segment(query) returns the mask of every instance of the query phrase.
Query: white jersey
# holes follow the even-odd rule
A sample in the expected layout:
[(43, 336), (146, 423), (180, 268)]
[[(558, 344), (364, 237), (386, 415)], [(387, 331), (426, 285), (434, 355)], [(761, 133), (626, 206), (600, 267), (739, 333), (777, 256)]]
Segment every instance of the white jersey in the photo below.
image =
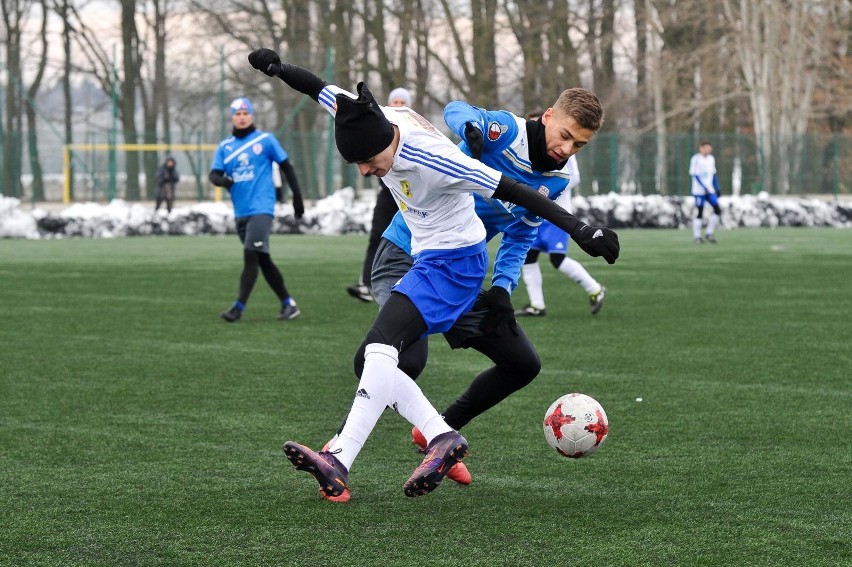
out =
[(560, 172), (569, 178), (569, 183), (563, 191), (557, 198), (555, 202), (570, 213), (573, 213), (572, 197), (573, 189), (580, 185), (580, 175), (576, 155), (571, 155), (568, 160)]
[(701, 196), (712, 194), (716, 192), (713, 185), (713, 178), (716, 173), (715, 158), (711, 153), (705, 156), (697, 153), (691, 157), (689, 172), (692, 182), (692, 195)]
[[(412, 234), (411, 247), (412, 256), (426, 250), (450, 250), (474, 245), (484, 241), (486, 233), (483, 223), (475, 213), (473, 191), (487, 198), (493, 196), (502, 174), (498, 171), (466, 155), (450, 140), (419, 114), (406, 107), (382, 107), (382, 110), (389, 122), (399, 128), (400, 140), (391, 168), (382, 180), (393, 194), (404, 219)], [(357, 96), (334, 85), (328, 85), (319, 93), (319, 103), (331, 113), (335, 114), (335, 95), (340, 92), (353, 98)]]

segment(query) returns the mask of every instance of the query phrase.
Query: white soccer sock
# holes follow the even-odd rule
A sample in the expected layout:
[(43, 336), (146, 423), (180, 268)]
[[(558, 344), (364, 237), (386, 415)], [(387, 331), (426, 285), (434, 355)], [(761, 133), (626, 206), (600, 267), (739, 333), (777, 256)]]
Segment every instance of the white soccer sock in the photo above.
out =
[(542, 275), (539, 263), (536, 262), (522, 265), (522, 277), (527, 290), (528, 295), (531, 306), (541, 310), (545, 308), (542, 283)]
[(355, 459), (372, 431), (385, 408), (391, 403), (392, 392), (398, 361), (398, 353), (395, 347), (378, 343), (371, 343), (366, 346), (363, 372), (357, 388), (356, 395), (344, 426), (337, 439), (329, 448), (346, 468), (350, 469)]
[(600, 292), (602, 287), (587, 271), (582, 264), (566, 256), (557, 269), (582, 286), (586, 293), (592, 295)]
[(697, 217), (693, 219), (693, 236), (695, 240), (701, 238), (702, 219)]
[(447, 425), (443, 418), (429, 401), (414, 380), (402, 371), (397, 369), (392, 400), (394, 409), (402, 416), (419, 429), (429, 444), (435, 436), (454, 430)]
[(708, 222), (706, 233), (708, 235), (714, 234), (715, 230), (718, 225), (720, 221), (720, 216), (714, 213), (711, 216)]

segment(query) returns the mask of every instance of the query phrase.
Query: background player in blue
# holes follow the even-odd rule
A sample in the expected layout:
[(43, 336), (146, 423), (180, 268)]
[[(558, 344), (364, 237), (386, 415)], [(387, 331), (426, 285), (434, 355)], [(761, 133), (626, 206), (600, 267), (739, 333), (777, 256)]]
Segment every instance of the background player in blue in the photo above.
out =
[(466, 456), (468, 442), (444, 421), (413, 380), (399, 368), (399, 352), (407, 345), (426, 335), (447, 331), (458, 318), (473, 306), (487, 270), (487, 251), (484, 226), (475, 214), (472, 192), (525, 205), (568, 230), (583, 250), (614, 263), (619, 255), (618, 235), (603, 227), (589, 227), (535, 191), (464, 154), (424, 118), (408, 108), (379, 107), (363, 82), (357, 85), (358, 96), (326, 82), (305, 69), (281, 62), (276, 52), (261, 48), (248, 56), (252, 66), (287, 83), (290, 87), (311, 97), (335, 116), (335, 141), (340, 155), (349, 162), (357, 164), (360, 174), (381, 176), (394, 196), (412, 234), (412, 254), (416, 259), (413, 266), (397, 284), (367, 334), (364, 367), (345, 427), (327, 450), (318, 452), (291, 440), (284, 444), (285, 455), (295, 467), (314, 476), (324, 497), (338, 498), (348, 491), (349, 470), (387, 405), (392, 407), (422, 432), (427, 444), (426, 456), (403, 486), (407, 497), (428, 494), (439, 485), (451, 467)]
[[(695, 201), (696, 216), (693, 220), (693, 236), (694, 242), (700, 244), (706, 241), (716, 243), (714, 232), (720, 221), (721, 212), (718, 201), (719, 187), (717, 172), (711, 144), (706, 141), (701, 141), (699, 148), (699, 152), (693, 155), (690, 161), (689, 175), (691, 176), (691, 191)], [(713, 214), (708, 221), (704, 237), (702, 238), (701, 233), (703, 226), (703, 212), (705, 203), (709, 203), (713, 209)]]
[(304, 208), (299, 184), (287, 154), (273, 134), (256, 129), (254, 122), (254, 109), (249, 99), (242, 97), (234, 100), (230, 106), (233, 128), (231, 136), (221, 141), (216, 151), (209, 179), (213, 184), (228, 189), (233, 205), (237, 231), (244, 248), (244, 264), (240, 279), (238, 296), (232, 307), (220, 315), (225, 321), (234, 322), (240, 319), (260, 271), (281, 302), (279, 320), (291, 320), (300, 314), (299, 308), (287, 289), (281, 272), (271, 258), (269, 248), (269, 236), (274, 218), (276, 195), (272, 170), (274, 163), (280, 167), (282, 179), (286, 179), (292, 192), (295, 218), (302, 218)]

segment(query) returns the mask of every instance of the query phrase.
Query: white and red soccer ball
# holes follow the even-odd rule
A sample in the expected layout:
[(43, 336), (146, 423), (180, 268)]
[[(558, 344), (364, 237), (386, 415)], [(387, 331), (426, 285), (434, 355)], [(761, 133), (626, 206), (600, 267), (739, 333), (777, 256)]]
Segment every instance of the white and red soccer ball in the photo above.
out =
[(544, 417), (543, 428), (546, 439), (550, 446), (564, 457), (575, 458), (587, 456), (595, 452), (606, 441), (608, 434), (608, 422), (606, 414), (599, 402), (589, 396), (579, 393), (571, 393), (561, 397), (551, 404)]

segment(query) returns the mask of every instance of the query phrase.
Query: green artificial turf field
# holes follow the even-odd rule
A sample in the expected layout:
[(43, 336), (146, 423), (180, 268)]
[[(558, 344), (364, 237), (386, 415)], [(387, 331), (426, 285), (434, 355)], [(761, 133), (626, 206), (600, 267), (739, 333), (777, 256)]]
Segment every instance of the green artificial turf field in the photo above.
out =
[[(466, 488), (447, 481), (432, 494), (411, 500), (401, 487), (421, 458), (411, 446), (408, 424), (387, 411), (350, 472), (351, 502), (340, 506), (323, 501), (311, 476), (293, 469), (280, 449), (289, 438), (318, 448), (332, 435), (353, 399), (352, 357), (377, 310), (348, 297), (344, 288), (356, 281), (367, 237), (275, 236), (270, 246), (303, 313), (293, 322), (277, 322), (278, 303), (261, 277), (242, 321), (228, 325), (217, 316), (233, 302), (242, 257), (236, 237), (170, 237), (99, 240), (0, 241), (0, 287), (4, 306), (0, 334), (0, 565), (767, 565), (849, 565), (852, 558), (852, 231), (832, 228), (722, 231), (719, 245), (693, 245), (690, 231), (621, 230), (622, 255), (614, 266), (572, 251), (610, 291), (602, 313), (592, 318), (584, 291), (542, 261), (548, 316), (520, 321), (542, 355), (543, 369), (536, 381), (466, 427), (473, 484)], [(565, 460), (547, 447), (540, 423), (551, 401), (574, 390), (600, 400), (610, 417), (610, 439), (589, 459)], [(431, 338), (430, 363), (418, 383), (442, 411), (488, 363), (476, 352), (450, 350), (441, 336)], [(527, 302), (522, 286), (513, 299), (517, 308)]]

